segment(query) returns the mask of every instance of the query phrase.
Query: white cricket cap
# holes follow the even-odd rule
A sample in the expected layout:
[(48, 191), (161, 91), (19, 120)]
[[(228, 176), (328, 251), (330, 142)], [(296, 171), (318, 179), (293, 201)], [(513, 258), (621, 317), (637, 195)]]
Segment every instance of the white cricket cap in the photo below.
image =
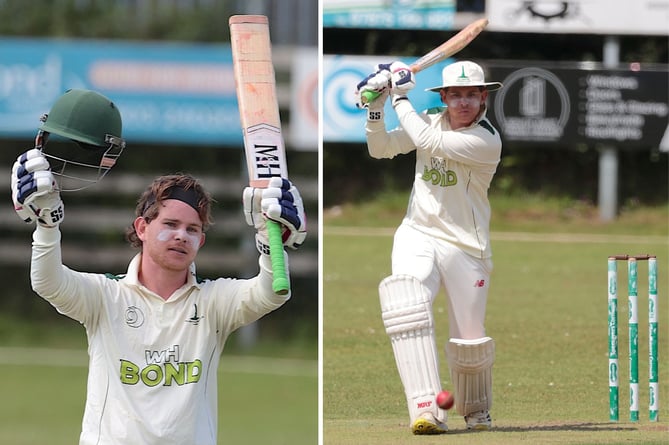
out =
[(425, 89), (428, 91), (439, 92), (441, 89), (449, 87), (457, 87), (480, 86), (486, 87), (490, 91), (496, 90), (504, 86), (499, 82), (485, 82), (483, 69), (476, 63), (469, 61), (456, 62), (446, 66), (442, 71), (442, 85), (436, 87)]

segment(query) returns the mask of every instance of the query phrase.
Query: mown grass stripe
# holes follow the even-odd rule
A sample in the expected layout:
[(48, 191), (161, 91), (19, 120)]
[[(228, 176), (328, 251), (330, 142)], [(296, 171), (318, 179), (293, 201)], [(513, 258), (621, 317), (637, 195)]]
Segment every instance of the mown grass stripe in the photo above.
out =
[[(604, 234), (570, 233), (543, 233), (521, 232), (491, 232), (491, 240), (496, 241), (529, 242), (574, 243), (591, 243), (595, 244), (604, 243), (631, 244), (669, 245), (669, 238), (660, 236), (627, 235), (617, 234), (608, 235)], [(330, 226), (323, 229), (324, 235), (351, 236), (375, 236), (382, 237), (394, 235), (396, 228), (347, 227), (341, 226)]]

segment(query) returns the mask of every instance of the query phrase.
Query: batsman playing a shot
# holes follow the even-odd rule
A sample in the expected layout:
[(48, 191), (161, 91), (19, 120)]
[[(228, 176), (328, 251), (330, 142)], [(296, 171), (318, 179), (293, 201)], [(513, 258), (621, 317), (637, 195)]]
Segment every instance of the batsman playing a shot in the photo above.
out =
[(128, 241), (139, 250), (123, 275), (85, 273), (73, 270), (62, 264), (59, 226), (63, 221), (64, 209), (60, 194), (60, 183), (66, 172), (49, 164), (60, 164), (64, 160), (52, 157), (45, 148), (49, 134), (53, 133), (75, 141), (86, 151), (101, 151), (104, 165), (109, 165), (109, 152), (119, 153), (126, 144), (121, 137), (121, 115), (112, 101), (96, 92), (85, 90), (70, 90), (57, 100), (41, 125), (35, 148), (20, 155), (12, 169), (11, 186), (14, 209), (25, 222), (36, 224), (33, 236), (31, 267), (32, 288), (63, 314), (84, 324), (88, 338), (89, 372), (80, 444), (217, 444), (217, 369), (224, 344), (231, 332), (256, 320), (284, 304), (291, 295), (278, 295), (272, 289), (272, 274), (267, 245), (266, 222), (269, 217), (282, 225), (284, 245), (292, 249), (299, 247), (306, 236), (303, 204), (298, 190), (286, 179), (273, 177), (267, 189), (246, 188), (243, 192), (243, 205), (246, 222), (257, 229), (256, 241), (259, 248), (259, 274), (251, 279), (201, 279), (196, 275), (195, 258), (205, 242), (205, 233), (212, 223), (212, 198), (197, 179), (184, 173), (157, 177), (139, 197), (134, 218), (126, 233)]
[[(364, 105), (367, 110), (366, 133), (369, 153), (374, 158), (390, 158), (416, 150), (415, 175), (407, 212), (395, 234), (392, 252), (392, 274), (379, 284), (382, 317), (386, 331), (390, 338), (399, 374), (405, 390), (412, 433), (417, 434), (439, 434), (447, 431), (447, 413), (437, 406), (435, 399), (441, 388), (432, 304), (441, 287), (445, 288), (448, 300), (449, 340), (445, 347), (457, 412), (464, 417), (467, 429), (484, 430), (491, 428), (492, 374), (494, 343), (486, 334), (484, 326), (487, 297), (492, 266), (489, 231), (490, 209), (487, 193), (501, 156), (501, 141), (499, 133), (485, 117), (488, 92), (503, 86), (497, 82), (486, 82), (482, 68), (469, 60), (450, 64), (442, 70), (442, 84), (428, 90), (438, 93), (445, 108), (434, 109), (422, 114), (415, 111), (406, 94), (415, 86), (414, 73), (402, 62), (378, 65), (377, 70), (357, 85), (361, 105), (370, 91), (381, 95)], [(386, 131), (384, 120), (384, 104), (389, 97), (400, 122), (399, 128)]]

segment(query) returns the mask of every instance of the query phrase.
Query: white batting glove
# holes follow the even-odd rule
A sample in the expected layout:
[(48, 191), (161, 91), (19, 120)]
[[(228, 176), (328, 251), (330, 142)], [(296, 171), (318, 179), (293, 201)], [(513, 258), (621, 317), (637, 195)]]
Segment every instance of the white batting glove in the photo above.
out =
[(56, 227), (61, 223), (64, 217), (64, 207), (58, 190), (58, 186), (52, 173), (48, 161), (39, 149), (31, 149), (18, 157), (12, 168), (11, 185), (12, 199), (15, 211), (24, 222), (30, 223), (35, 221), (45, 227)]
[(272, 177), (269, 182), (268, 188), (263, 190), (263, 198), (261, 203), (263, 213), (267, 218), (282, 224), (282, 238), (284, 246), (288, 247), (292, 249), (297, 249), (304, 241), (306, 237), (306, 217), (301, 196), (297, 188), (288, 180), (277, 177)]
[(306, 236), (306, 219), (302, 199), (296, 187), (288, 180), (276, 177), (270, 179), (268, 187), (264, 189), (248, 187), (243, 190), (243, 203), (245, 219), (248, 225), (255, 227), (257, 231), (256, 242), (259, 251), (265, 254), (269, 253), (266, 223), (267, 218), (282, 224), (282, 237), (283, 245), (292, 249), (297, 249), (303, 242)]
[[(390, 89), (391, 81), (390, 64), (379, 64), (376, 71), (368, 76), (356, 85), (356, 106), (359, 108), (368, 108), (375, 103), (376, 107), (382, 109), (387, 95), (384, 98), (383, 93)], [(370, 100), (368, 96), (370, 94), (376, 96)]]
[(376, 122), (383, 121), (384, 117), (384, 107), (387, 100), (390, 94), (388, 87), (379, 93), (380, 95), (364, 106), (367, 110), (367, 120), (370, 122)]
[(407, 95), (411, 89), (415, 88), (415, 80), (414, 75), (409, 66), (402, 62), (397, 61), (390, 64), (391, 80), (391, 94), (403, 95)]
[(250, 187), (246, 187), (243, 191), (243, 210), (246, 223), (250, 226), (255, 228), (257, 232), (255, 238), (257, 250), (261, 253), (267, 255), (270, 253), (268, 236), (266, 224), (266, 219), (262, 212), (262, 193), (263, 189)]

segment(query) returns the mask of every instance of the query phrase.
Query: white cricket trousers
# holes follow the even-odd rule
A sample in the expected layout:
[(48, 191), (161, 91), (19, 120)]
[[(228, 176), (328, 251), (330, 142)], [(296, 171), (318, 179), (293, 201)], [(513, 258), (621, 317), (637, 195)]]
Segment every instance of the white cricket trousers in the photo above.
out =
[(405, 224), (401, 224), (395, 233), (392, 254), (392, 275), (406, 274), (416, 277), (429, 291), (432, 304), (442, 285), (445, 289), (448, 302), (449, 338), (472, 339), (486, 337), (484, 325), (487, 299), (492, 263), (491, 259), (479, 259), (467, 254), (449, 242), (431, 237)]

